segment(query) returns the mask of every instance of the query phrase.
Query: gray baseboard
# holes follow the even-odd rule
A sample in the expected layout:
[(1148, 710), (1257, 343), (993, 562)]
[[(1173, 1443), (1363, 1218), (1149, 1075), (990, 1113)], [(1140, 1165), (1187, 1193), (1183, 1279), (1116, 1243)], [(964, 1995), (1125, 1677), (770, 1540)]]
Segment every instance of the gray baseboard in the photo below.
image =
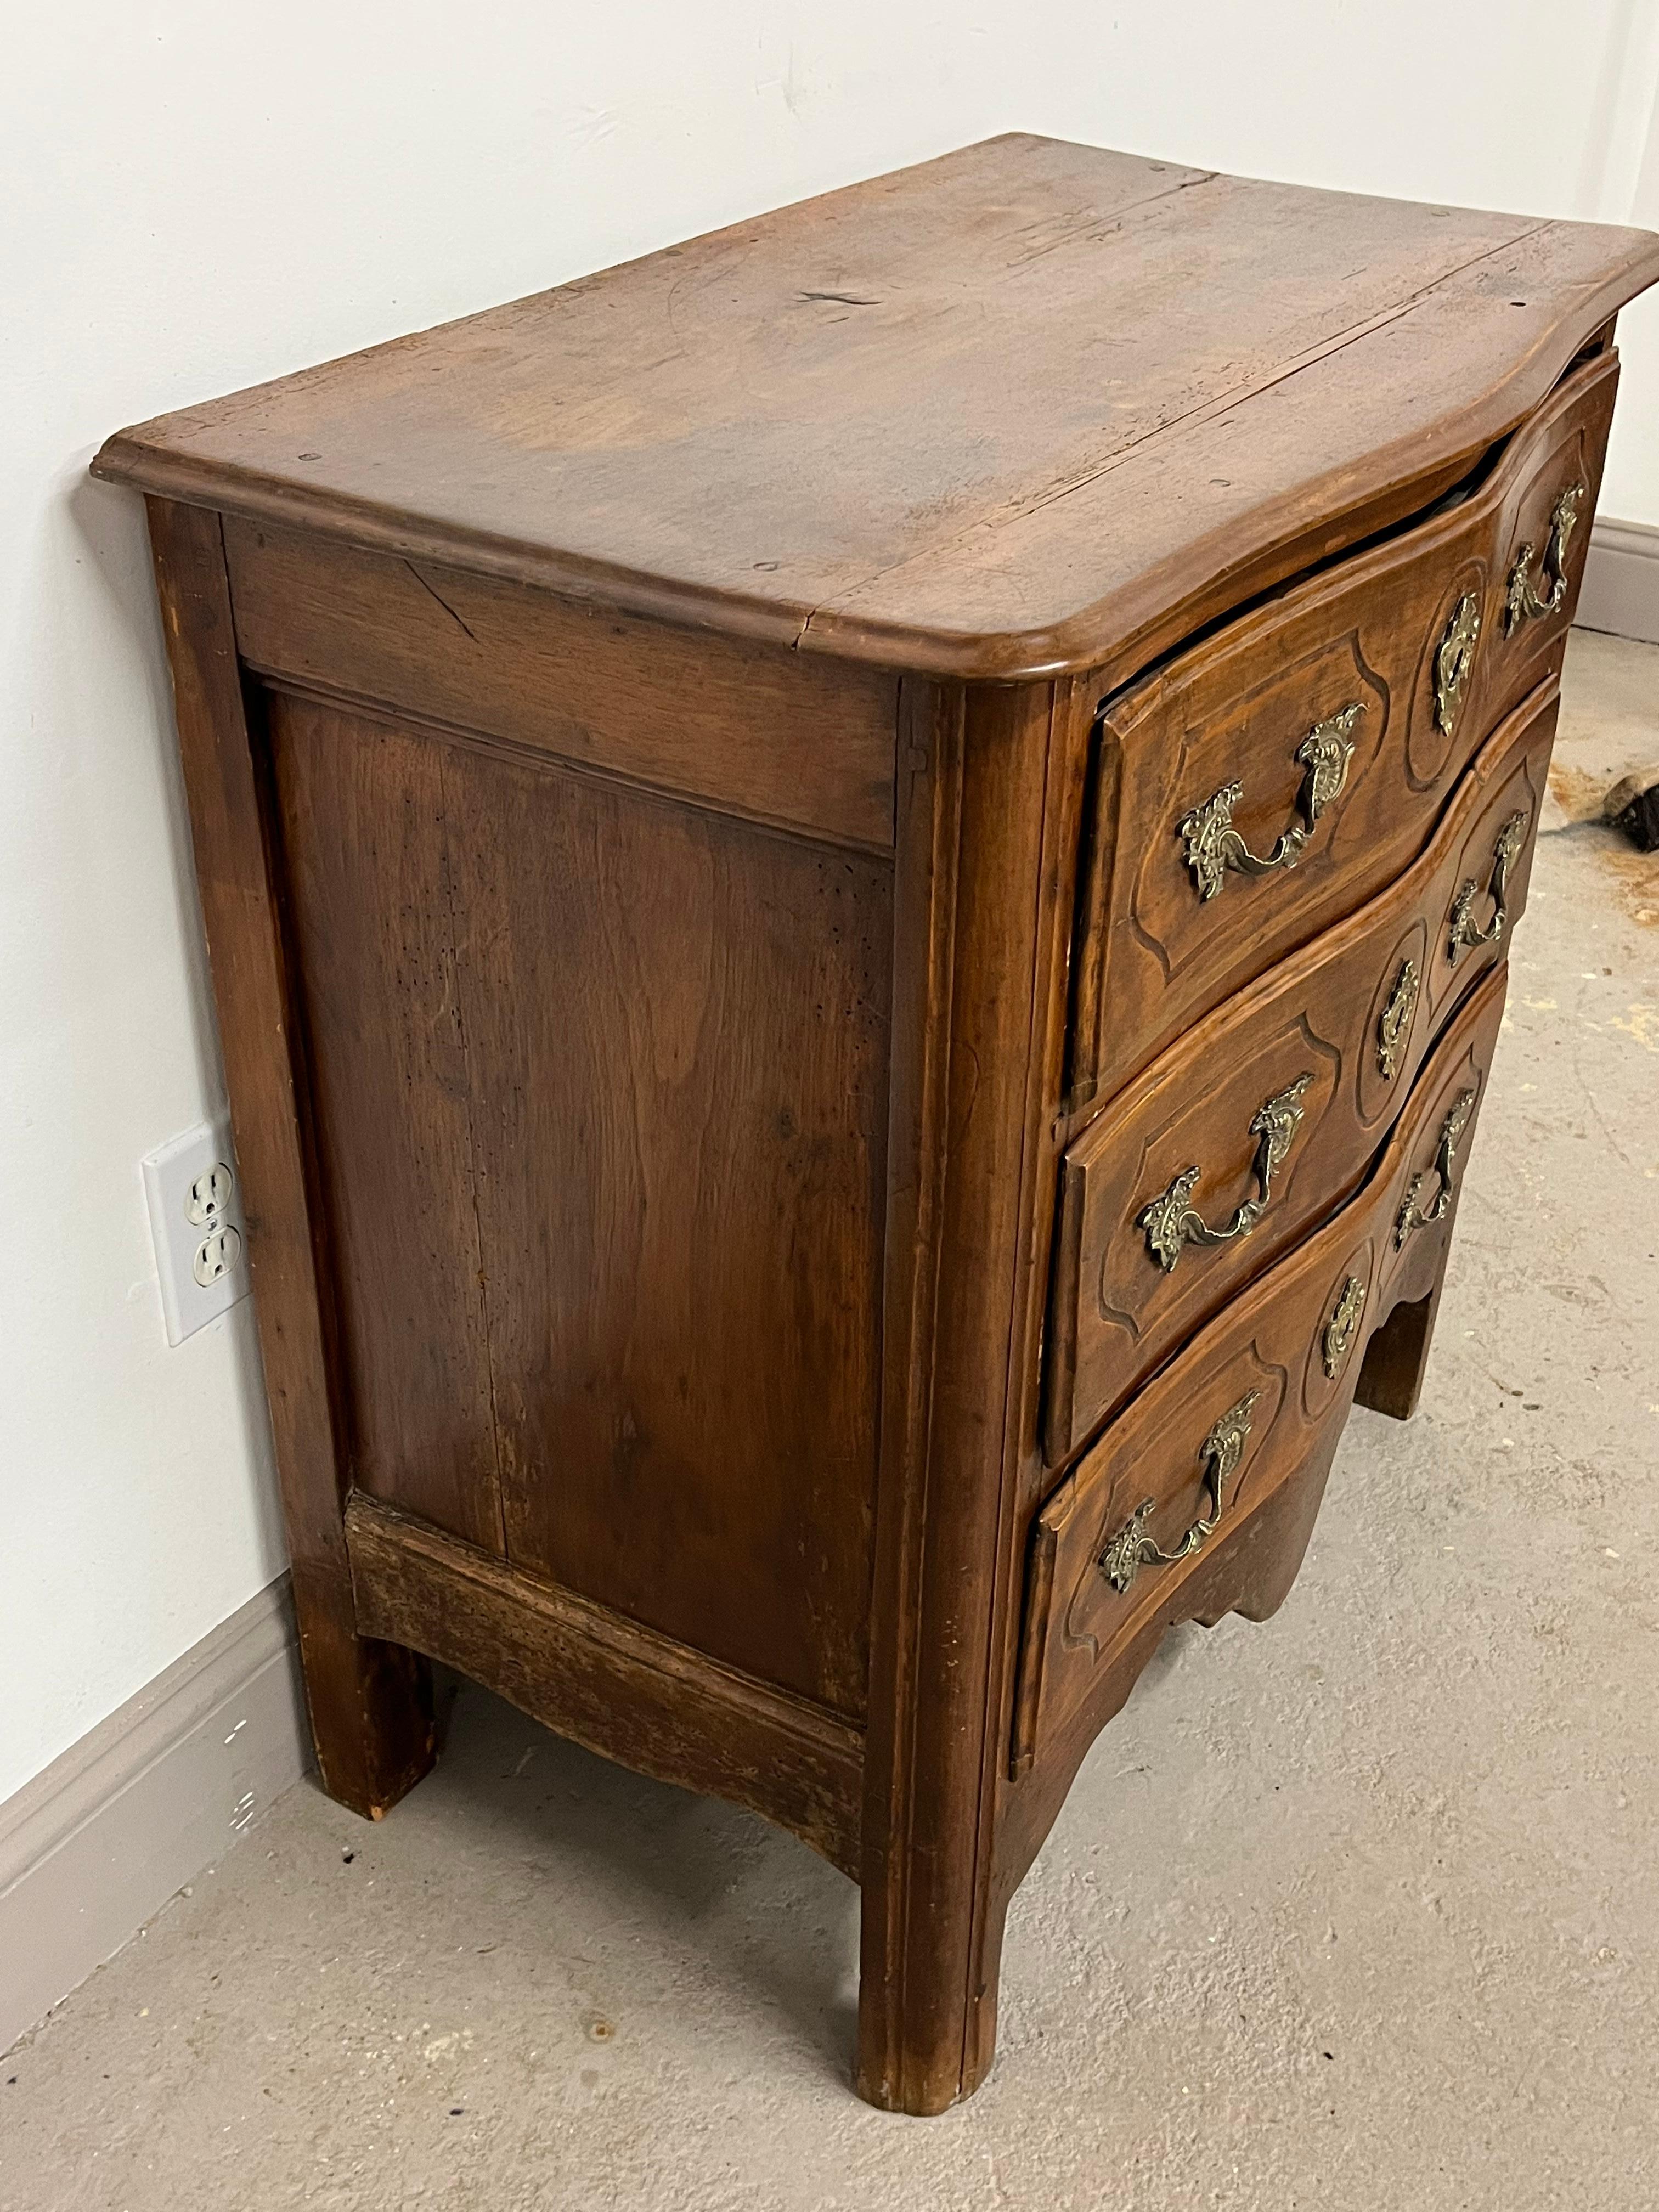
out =
[(306, 1772), (312, 1760), (287, 1576), (258, 1595), (0, 1808), (0, 2051), (4, 2050), (137, 1932), (182, 1886), (222, 1854), (273, 1800)]
[(1575, 620), (1582, 627), (1652, 642), (1659, 642), (1659, 528), (1608, 519), (1595, 522)]

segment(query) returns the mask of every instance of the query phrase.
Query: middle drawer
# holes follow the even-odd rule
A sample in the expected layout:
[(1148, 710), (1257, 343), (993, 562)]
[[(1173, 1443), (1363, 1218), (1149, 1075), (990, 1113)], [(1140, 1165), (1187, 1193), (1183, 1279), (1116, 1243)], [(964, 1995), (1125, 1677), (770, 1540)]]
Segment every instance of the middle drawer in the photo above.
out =
[(1044, 1451), (1049, 1465), (1060, 1462), (1223, 1303), (1357, 1182), (1385, 1137), (1444, 1018), (1475, 977), (1501, 957), (1524, 900), (1559, 698), (1552, 678), (1501, 724), (1464, 778), (1431, 845), (1401, 878), (1356, 914), (1283, 962), (1170, 1047), (1066, 1152), (1061, 1167), (1045, 1385)]

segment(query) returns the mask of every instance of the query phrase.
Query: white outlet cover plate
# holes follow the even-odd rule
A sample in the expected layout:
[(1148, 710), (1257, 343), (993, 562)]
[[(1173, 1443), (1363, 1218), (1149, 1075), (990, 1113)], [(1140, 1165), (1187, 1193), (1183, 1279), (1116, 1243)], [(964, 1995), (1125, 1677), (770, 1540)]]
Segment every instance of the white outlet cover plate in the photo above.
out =
[[(143, 1170), (169, 1344), (176, 1345), (234, 1305), (250, 1288), (246, 1232), (228, 1120), (186, 1132), (143, 1160)], [(240, 1250), (234, 1263), (205, 1285), (198, 1280), (194, 1262), (206, 1237), (233, 1231)], [(232, 1179), (228, 1195), (214, 1199), (207, 1221), (191, 1218), (203, 1212), (201, 1202), (192, 1205), (192, 1188), (218, 1165), (230, 1170)], [(215, 1189), (223, 1192), (222, 1178)]]

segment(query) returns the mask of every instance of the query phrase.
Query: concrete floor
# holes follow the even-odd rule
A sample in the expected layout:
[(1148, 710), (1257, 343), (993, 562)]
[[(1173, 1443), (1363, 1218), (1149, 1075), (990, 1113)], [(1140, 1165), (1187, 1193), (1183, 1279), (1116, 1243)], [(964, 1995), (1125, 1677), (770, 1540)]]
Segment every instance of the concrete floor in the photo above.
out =
[(1225, 2208), (1650, 2211), (1659, 2197), (1659, 865), (1578, 823), (1620, 768), (1659, 761), (1659, 651), (1581, 634), (1574, 638), (1556, 793), (1516, 955), (1508, 1028), (1472, 1158), (1424, 1411), (1407, 1427), (1355, 1413), (1299, 1585), (1273, 1622), (1177, 1632), (1095, 1749), (1010, 1918), (999, 2063), (975, 2101), (931, 2123), (875, 2114), (847, 2088), (857, 1948), (854, 1890), (803, 1847), (749, 1817), (610, 1769), (471, 1689), (459, 1696), (444, 1765), (382, 1827), (368, 1828), (305, 1785), (0, 2063), (0, 2204), (8, 2212), (194, 2212), (194, 2208)]

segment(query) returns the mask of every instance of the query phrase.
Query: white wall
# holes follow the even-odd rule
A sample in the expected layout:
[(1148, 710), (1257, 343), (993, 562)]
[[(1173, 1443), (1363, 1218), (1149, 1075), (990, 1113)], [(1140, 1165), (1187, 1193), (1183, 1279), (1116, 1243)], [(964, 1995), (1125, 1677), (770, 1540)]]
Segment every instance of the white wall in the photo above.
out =
[[(1606, 516), (1659, 526), (1659, 286), (1626, 309), (1620, 320), (1620, 342), (1624, 364), (1601, 507)], [(1659, 73), (1659, 5), (1653, 0), (1637, 0), (1646, 18), (1647, 47), (1644, 67), (1631, 69), (1626, 106), (1632, 125), (1620, 159), (1634, 173), (1624, 199), (1618, 198), (1622, 175), (1611, 179), (1602, 210), (1608, 217), (1659, 229), (1659, 99), (1652, 96), (1653, 80)], [(1638, 91), (1649, 94), (1645, 137), (1638, 136)]]
[[(83, 478), (92, 447), (117, 425), (550, 283), (775, 204), (1015, 125), (1285, 178), (1567, 215), (1629, 215), (1659, 82), (1659, 0), (1384, 0), (1335, 9), (1326, 0), (712, 0), (654, 6), (298, 0), (232, 8), (217, 0), (63, 0), (11, 21), (0, 94), (0, 320), (6, 362), (0, 428), (0, 1800), (269, 1580), (282, 1558), (247, 1305), (175, 1351), (166, 1346), (142, 1200), (139, 1158), (203, 1115), (221, 1086), (137, 502)], [(1607, 511), (1659, 523), (1659, 309), (1637, 319)], [(1641, 187), (1647, 219), (1659, 224), (1659, 154), (1650, 153)]]

